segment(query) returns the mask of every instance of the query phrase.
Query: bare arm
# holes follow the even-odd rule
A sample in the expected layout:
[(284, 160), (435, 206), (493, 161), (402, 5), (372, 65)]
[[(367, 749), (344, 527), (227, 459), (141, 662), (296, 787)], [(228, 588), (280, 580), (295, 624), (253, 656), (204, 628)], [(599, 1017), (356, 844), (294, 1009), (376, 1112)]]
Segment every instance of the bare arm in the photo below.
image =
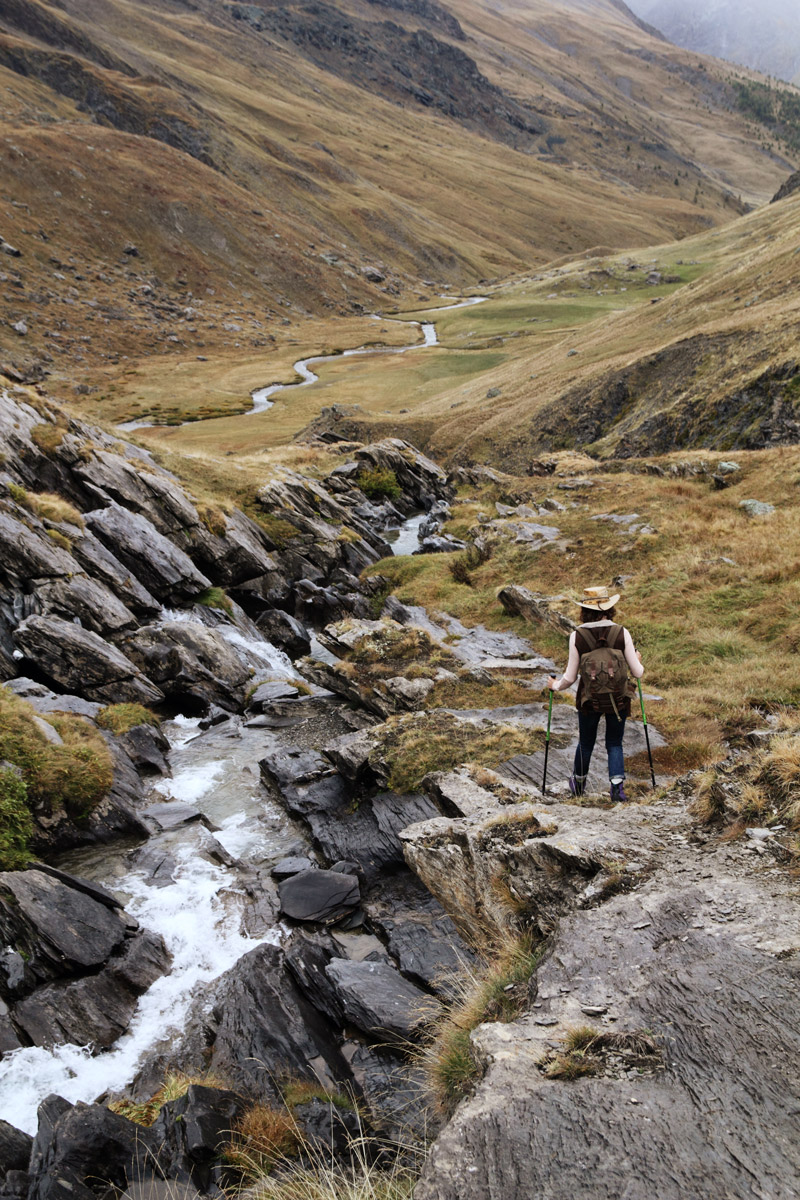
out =
[(568, 663), (565, 671), (561, 678), (557, 680), (553, 677), (549, 678), (548, 685), (552, 690), (559, 691), (564, 690), (569, 687), (576, 681), (578, 673), (580, 657), (576, 645), (576, 636), (574, 631), (570, 636), (569, 643), (569, 654)]
[(641, 661), (641, 657), (635, 649), (633, 641), (629, 632), (626, 628), (624, 631), (624, 653), (629, 670), (634, 678), (641, 678), (644, 674), (644, 669)]

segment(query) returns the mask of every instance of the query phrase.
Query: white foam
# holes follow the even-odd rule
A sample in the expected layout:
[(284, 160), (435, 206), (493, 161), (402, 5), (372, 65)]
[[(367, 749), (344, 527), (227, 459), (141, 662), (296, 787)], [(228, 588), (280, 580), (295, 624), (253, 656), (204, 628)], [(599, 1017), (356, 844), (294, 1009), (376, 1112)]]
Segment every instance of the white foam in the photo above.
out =
[(172, 778), (158, 781), (153, 787), (153, 791), (186, 804), (193, 805), (210, 791), (223, 772), (226, 765), (223, 760), (213, 763), (201, 763), (189, 766), (173, 774)]
[(131, 1080), (144, 1054), (166, 1039), (184, 1032), (186, 1016), (197, 989), (229, 970), (241, 956), (266, 940), (279, 940), (280, 932), (277, 928), (265, 939), (250, 939), (240, 934), (241, 898), (232, 893), (237, 881), (234, 873), (198, 857), (187, 848), (176, 854), (178, 865), (173, 883), (161, 888), (150, 887), (140, 875), (133, 874), (117, 882), (120, 889), (133, 897), (126, 907), (144, 927), (161, 934), (174, 959), (171, 972), (155, 982), (139, 1002), (128, 1032), (108, 1051), (92, 1057), (88, 1048), (65, 1044), (50, 1051), (38, 1047), (25, 1048), (5, 1057), (0, 1064), (0, 1117), (31, 1134), (36, 1130), (38, 1104), (52, 1091), (72, 1102), (90, 1102), (107, 1090), (122, 1090)]

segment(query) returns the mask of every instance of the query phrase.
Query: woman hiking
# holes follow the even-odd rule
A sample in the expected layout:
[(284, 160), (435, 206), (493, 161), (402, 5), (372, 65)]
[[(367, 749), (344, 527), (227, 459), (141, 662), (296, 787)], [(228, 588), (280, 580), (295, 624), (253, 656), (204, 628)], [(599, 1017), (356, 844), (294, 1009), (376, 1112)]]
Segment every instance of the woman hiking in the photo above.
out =
[(570, 635), (568, 665), (561, 678), (549, 677), (547, 686), (554, 691), (563, 691), (579, 679), (576, 701), (579, 725), (579, 741), (569, 782), (570, 791), (575, 797), (583, 795), (601, 716), (605, 716), (605, 742), (608, 758), (611, 800), (625, 801), (623, 742), (625, 723), (630, 713), (633, 685), (630, 676), (639, 680), (644, 674), (641, 658), (627, 629), (614, 623), (615, 607), (620, 598), (619, 594), (611, 595), (606, 587), (586, 587), (580, 603), (582, 624)]

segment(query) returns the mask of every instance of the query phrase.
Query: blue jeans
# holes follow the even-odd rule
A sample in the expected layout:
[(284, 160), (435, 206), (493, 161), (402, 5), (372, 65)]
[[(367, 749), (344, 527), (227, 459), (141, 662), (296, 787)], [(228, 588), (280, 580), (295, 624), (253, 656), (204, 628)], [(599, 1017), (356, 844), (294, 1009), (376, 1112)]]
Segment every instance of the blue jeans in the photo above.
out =
[(605, 716), (605, 742), (608, 758), (609, 778), (624, 778), (624, 760), (622, 744), (626, 719), (625, 715), (618, 718), (614, 713), (603, 714), (589, 709), (578, 709), (579, 731), (579, 743), (576, 750), (573, 771), (574, 775), (582, 777), (587, 775), (601, 717)]

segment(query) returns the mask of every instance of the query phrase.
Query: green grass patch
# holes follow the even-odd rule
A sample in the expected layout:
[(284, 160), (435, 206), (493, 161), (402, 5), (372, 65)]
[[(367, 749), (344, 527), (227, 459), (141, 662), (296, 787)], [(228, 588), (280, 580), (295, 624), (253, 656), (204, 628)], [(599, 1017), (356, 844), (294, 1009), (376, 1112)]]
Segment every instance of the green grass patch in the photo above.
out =
[(232, 603), (224, 590), (220, 587), (212, 586), (201, 593), (194, 598), (194, 603), (206, 607), (224, 611), (227, 615), (232, 616), (234, 611)]
[(30, 858), (29, 845), (33, 832), (33, 821), (27, 802), (27, 788), (21, 776), (10, 767), (0, 768), (0, 869), (7, 871), (25, 868)]
[(113, 781), (112, 759), (108, 748), (100, 732), (87, 721), (71, 715), (49, 714), (48, 720), (62, 737), (64, 745), (53, 745), (35, 725), (33, 707), (3, 687), (0, 691), (0, 759), (20, 768), (27, 791), (27, 802), (34, 812), (40, 808), (49, 813), (65, 811), (75, 819), (84, 818), (108, 791)]
[(395, 472), (390, 469), (376, 468), (359, 473), (356, 481), (359, 488), (371, 500), (387, 499), (392, 500), (399, 499), (402, 495), (402, 489), (398, 482)]
[(96, 721), (98, 725), (118, 735), (122, 735), (137, 726), (147, 724), (156, 726), (160, 724), (158, 716), (149, 709), (142, 705), (134, 703), (121, 703), (104, 707), (97, 715)]

